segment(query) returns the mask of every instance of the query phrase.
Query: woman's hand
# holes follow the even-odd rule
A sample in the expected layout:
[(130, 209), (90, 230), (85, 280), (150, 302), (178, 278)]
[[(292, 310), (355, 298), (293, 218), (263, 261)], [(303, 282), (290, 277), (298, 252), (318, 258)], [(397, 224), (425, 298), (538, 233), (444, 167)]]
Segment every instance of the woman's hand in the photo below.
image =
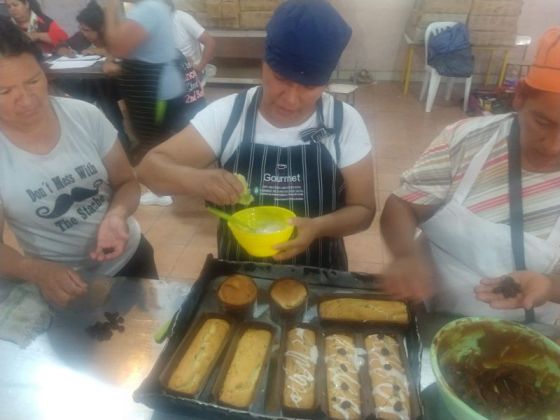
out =
[(204, 169), (200, 171), (200, 177), (196, 183), (197, 195), (207, 201), (217, 205), (231, 205), (238, 202), (244, 190), (243, 186), (239, 180), (234, 174), (222, 169)]
[(36, 42), (40, 40), (40, 34), (37, 32), (26, 32), (26, 34), (31, 41)]
[(118, 76), (121, 72), (122, 71), (122, 67), (118, 64), (111, 60), (107, 59), (103, 62), (102, 66), (102, 70), (106, 75), (110, 77), (114, 77)]
[(65, 46), (57, 49), (57, 55), (61, 56), (68, 57), (72, 58), (76, 56), (76, 51), (74, 51), (71, 47)]
[(82, 51), (82, 54), (85, 55), (93, 55), (106, 56), (107, 52), (105, 48), (94, 47), (90, 47)]
[(126, 247), (129, 237), (127, 221), (122, 217), (108, 212), (99, 227), (97, 235), (97, 242), (96, 249), (92, 252), (90, 254), (91, 259), (98, 262), (101, 262), (117, 258), (123, 253)]
[(386, 270), (382, 279), (382, 286), (385, 292), (397, 299), (418, 302), (422, 301), (433, 296), (435, 292), (436, 276), (436, 272), (431, 261), (429, 261), (427, 256), (414, 254), (409, 256), (395, 259)]
[(51, 38), (47, 32), (30, 32), (25, 34), (34, 42), (42, 42), (52, 44)]
[(279, 261), (289, 259), (306, 251), (314, 240), (320, 236), (320, 228), (319, 223), (316, 219), (298, 217), (291, 219), (290, 223), (296, 228), (296, 236), (295, 238), (284, 243), (280, 244), (275, 247), (279, 252), (273, 256), (273, 259)]
[(77, 272), (60, 264), (47, 261), (36, 260), (31, 263), (33, 274), (33, 281), (40, 289), (44, 298), (51, 303), (62, 307), (66, 306), (69, 302), (87, 292), (87, 285), (81, 278)]
[(498, 309), (516, 309), (520, 308), (529, 309), (543, 304), (552, 299), (552, 280), (548, 277), (539, 273), (528, 271), (519, 271), (508, 274), (520, 288), (520, 291), (513, 296), (506, 297), (503, 293), (496, 289), (504, 279), (502, 277), (496, 278), (486, 278), (481, 280), (480, 285), (476, 286), (474, 290), (477, 299), (487, 303), (493, 308)]

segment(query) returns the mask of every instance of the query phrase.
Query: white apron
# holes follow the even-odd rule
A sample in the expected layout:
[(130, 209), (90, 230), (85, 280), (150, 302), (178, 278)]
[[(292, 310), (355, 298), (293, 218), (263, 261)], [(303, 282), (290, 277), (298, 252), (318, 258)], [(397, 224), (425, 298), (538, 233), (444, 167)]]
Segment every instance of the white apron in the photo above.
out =
[[(464, 206), (464, 202), (482, 169), (494, 146), (500, 138), (500, 133), (496, 132), (493, 138), (475, 155), (451, 200), (421, 226), (430, 243), (432, 254), (441, 279), (437, 295), (428, 304), (429, 310), (472, 316), (490, 316), (517, 321), (525, 321), (524, 309), (508, 310), (497, 310), (476, 299), (473, 289), (485, 277), (498, 277), (516, 271), (511, 242), (510, 226), (491, 222), (473, 213)], [(560, 258), (560, 217), (556, 223), (549, 237), (545, 240), (528, 233), (524, 234), (526, 269), (532, 271), (545, 274), (549, 274)], [(551, 324), (560, 316), (560, 304), (548, 303), (535, 309), (536, 321)]]

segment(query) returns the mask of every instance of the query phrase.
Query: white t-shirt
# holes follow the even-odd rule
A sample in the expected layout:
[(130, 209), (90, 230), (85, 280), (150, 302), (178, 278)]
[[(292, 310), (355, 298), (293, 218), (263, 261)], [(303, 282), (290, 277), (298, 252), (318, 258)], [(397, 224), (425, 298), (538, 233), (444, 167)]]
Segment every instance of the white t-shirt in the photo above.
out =
[(57, 262), (76, 269), (113, 276), (128, 262), (138, 247), (140, 239), (140, 227), (132, 217), (128, 221), (130, 238), (124, 253), (118, 258), (101, 264), (91, 261), (88, 254), (95, 248), (98, 228), (109, 207), (113, 192), (109, 184), (108, 174), (102, 160), (109, 152), (117, 139), (117, 131), (99, 110), (91, 104), (74, 99), (50, 97), (60, 124), (61, 134), (57, 145), (46, 155), (33, 154), (14, 145), (0, 131), (0, 205), (4, 218), (14, 233), (25, 254), (31, 257)]
[[(343, 168), (358, 162), (372, 150), (372, 143), (363, 119), (355, 109), (343, 102), (343, 125), (339, 139), (340, 155), (336, 166)], [(232, 111), (235, 95), (231, 95), (213, 102), (200, 112), (191, 120), (192, 124), (212, 149), (216, 156), (220, 156), (222, 136)], [(286, 128), (278, 128), (269, 123), (259, 112), (257, 119), (254, 142), (260, 144), (288, 147), (306, 144), (300, 138), (299, 133), (305, 129), (316, 127), (317, 123), (316, 111), (312, 114), (308, 120), (298, 126)], [(248, 91), (244, 109), (239, 122), (233, 132), (221, 156), (221, 163), (224, 164), (231, 157), (242, 141), (244, 124), (247, 109), (257, 89), (255, 86)], [(334, 126), (333, 117), (334, 98), (330, 94), (324, 93), (322, 97), (325, 126), (332, 128)], [(336, 157), (336, 149), (334, 143), (334, 135), (323, 141), (334, 160)]]
[(173, 14), (174, 31), (173, 32), (176, 45), (187, 59), (196, 64), (200, 61), (202, 52), (201, 51), (201, 44), (198, 40), (205, 30), (190, 14), (180, 10), (176, 10)]

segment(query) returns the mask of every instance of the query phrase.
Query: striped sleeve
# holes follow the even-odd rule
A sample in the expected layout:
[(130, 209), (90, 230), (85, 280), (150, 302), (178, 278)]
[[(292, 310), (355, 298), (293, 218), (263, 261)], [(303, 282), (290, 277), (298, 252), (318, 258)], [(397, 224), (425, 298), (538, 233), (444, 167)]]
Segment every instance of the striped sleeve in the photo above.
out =
[(454, 129), (452, 125), (443, 131), (428, 147), (412, 167), (401, 175), (401, 186), (392, 193), (406, 201), (411, 203), (425, 205), (439, 205), (445, 201), (450, 191), (452, 184), (452, 174), (450, 154), (450, 142)]

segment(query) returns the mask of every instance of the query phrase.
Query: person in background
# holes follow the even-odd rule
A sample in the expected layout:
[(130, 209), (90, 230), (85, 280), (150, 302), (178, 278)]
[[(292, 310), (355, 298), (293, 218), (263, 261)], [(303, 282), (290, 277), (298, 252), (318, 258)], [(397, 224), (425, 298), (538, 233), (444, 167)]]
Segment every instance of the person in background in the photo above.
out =
[(184, 11), (176, 9), (173, 0), (166, 0), (173, 11), (174, 35), (176, 43), (181, 52), (190, 63), (199, 76), (202, 85), (204, 86), (207, 66), (214, 55), (216, 43), (213, 37), (198, 23), (194, 17)]
[(36, 0), (7, 0), (6, 3), (10, 16), (19, 29), (26, 33), (29, 38), (40, 46), (42, 51), (48, 53), (53, 52), (56, 46), (68, 38), (66, 32), (53, 20), (43, 13), (40, 6)]
[[(537, 305), (548, 298), (546, 278), (557, 279), (560, 275), (560, 27), (553, 27), (541, 37), (535, 59), (526, 78), (519, 82), (513, 103), (516, 113), (467, 119), (449, 126), (432, 143), (410, 170), (403, 173), (401, 185), (387, 200), (381, 219), (382, 235), (395, 258), (385, 275), (385, 289), (400, 299), (426, 300), (430, 310), (470, 316), (492, 316), (519, 321), (530, 320), (531, 314), (519, 309), (500, 309)], [(527, 295), (527, 300), (515, 299), (504, 306), (486, 293), (504, 276), (512, 277)], [(537, 322), (554, 323), (560, 315), (560, 306), (553, 302), (534, 308)], [(417, 229), (421, 229), (423, 241), (418, 239)], [(533, 287), (539, 297), (532, 297)], [(497, 302), (490, 307), (486, 302)]]
[[(116, 130), (95, 106), (75, 99), (49, 96), (46, 77), (41, 65), (41, 51), (8, 19), (0, 17), (0, 278), (0, 287), (8, 286), (13, 279), (36, 284), (47, 301), (62, 306), (87, 292), (88, 286), (82, 274), (158, 278), (152, 248), (141, 234), (140, 225), (131, 217), (138, 205), (140, 189), (134, 173), (117, 138)], [(5, 222), (10, 227), (23, 251), (23, 255), (2, 241)]]
[[(198, 113), (186, 129), (151, 151), (137, 168), (141, 181), (157, 192), (198, 196), (232, 213), (242, 207), (236, 204), (244, 190), (235, 173), (245, 176), (250, 190), (255, 196), (255, 205), (275, 205), (291, 209), (297, 216), (292, 222), (297, 232), (293, 239), (279, 246), (275, 261), (345, 270), (348, 266), (343, 237), (369, 228), (375, 213), (374, 180), (370, 138), (363, 120), (355, 109), (325, 93), (326, 86), (351, 36), (351, 29), (329, 2), (322, 0), (287, 0), (277, 8), (268, 25), (264, 60), (262, 66), (262, 86), (217, 100)], [(241, 248), (225, 224), (221, 223), (218, 232), (218, 258), (237, 261), (260, 260), (249, 255)]]
[(84, 9), (80, 11), (76, 17), (80, 29), (73, 35), (65, 41), (57, 46), (58, 55), (71, 56), (77, 53), (87, 55), (94, 55), (107, 56), (107, 52), (104, 37), (104, 14), (103, 10), (95, 0), (91, 0)]
[(103, 70), (109, 78), (85, 79), (57, 79), (53, 83), (66, 93), (73, 97), (97, 104), (103, 111), (107, 117), (118, 130), (118, 137), (126, 152), (130, 152), (131, 146), (129, 138), (124, 127), (124, 118), (118, 102), (122, 99), (116, 78), (120, 72), (120, 65), (107, 51), (104, 36), (104, 11), (95, 0), (91, 0), (85, 8), (79, 12), (76, 18), (79, 24), (79, 31), (61, 44), (57, 46), (56, 51), (58, 55), (71, 57), (77, 54), (106, 56), (106, 59), (103, 64)]
[[(147, 152), (183, 128), (188, 124), (189, 106), (185, 101), (186, 95), (197, 95), (196, 92), (186, 92), (186, 86), (192, 87), (184, 81), (186, 61), (175, 46), (173, 35), (173, 26), (170, 7), (165, 3), (157, 0), (138, 0), (124, 20), (120, 16), (121, 4), (120, 0), (108, 0), (105, 12), (105, 39), (108, 51), (115, 56), (122, 58), (122, 71), (118, 77), (120, 90), (127, 108), (134, 133), (140, 142), (134, 161), (141, 159)], [(173, 202), (171, 196), (157, 196), (149, 191), (142, 196), (142, 204), (169, 205)]]

